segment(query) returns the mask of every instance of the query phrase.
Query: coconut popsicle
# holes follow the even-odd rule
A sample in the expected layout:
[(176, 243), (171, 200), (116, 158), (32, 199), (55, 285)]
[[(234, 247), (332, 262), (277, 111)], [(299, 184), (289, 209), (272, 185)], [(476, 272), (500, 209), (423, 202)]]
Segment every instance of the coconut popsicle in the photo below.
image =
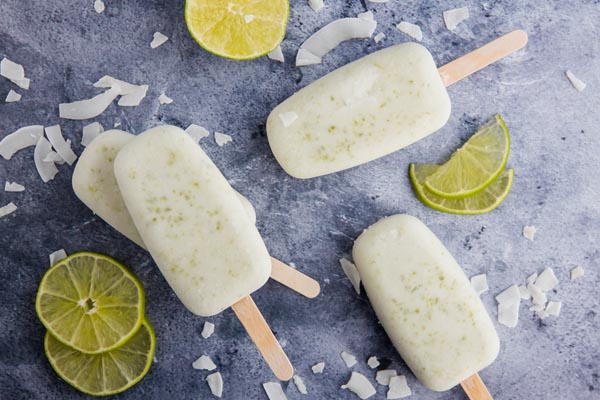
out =
[(269, 143), (274, 156), (287, 173), (297, 178), (305, 179), (324, 175), (347, 169), (376, 159), (403, 148), (425, 137), (441, 128), (448, 121), (452, 104), (445, 87), (524, 46), (528, 37), (524, 31), (514, 31), (438, 69), (432, 56), (426, 48), (416, 43), (404, 43), (380, 50), (342, 67), (328, 74), (300, 90), (276, 107), (269, 115), (266, 126)]
[(353, 257), (370, 301), (381, 323), (396, 349), (418, 379), (427, 387), (436, 391), (444, 391), (468, 379), (493, 362), (499, 352), (499, 339), (487, 311), (459, 265), (433, 232), (417, 218), (407, 215), (395, 215), (379, 221), (363, 232), (355, 242), (353, 249)]

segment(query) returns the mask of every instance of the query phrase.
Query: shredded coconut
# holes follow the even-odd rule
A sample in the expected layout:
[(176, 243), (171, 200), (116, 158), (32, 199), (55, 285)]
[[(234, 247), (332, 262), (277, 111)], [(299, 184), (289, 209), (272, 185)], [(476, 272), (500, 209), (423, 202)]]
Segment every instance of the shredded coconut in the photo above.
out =
[(478, 295), (480, 295), (485, 292), (489, 291), (489, 287), (487, 282), (487, 278), (486, 274), (482, 274), (471, 277), (470, 282), (471, 280), (471, 284)]
[(186, 128), (185, 131), (190, 136), (198, 143), (201, 139), (209, 136), (210, 134), (208, 130), (201, 126), (194, 124), (192, 124)]
[(266, 382), (268, 383), (263, 383), (263, 387), (269, 399), (270, 400), (287, 400), (287, 398), (279, 382)]
[(323, 0), (308, 0), (309, 7), (310, 6), (313, 10), (313, 11), (317, 12), (324, 8), (324, 4)]
[(404, 21), (403, 21), (396, 25), (396, 27), (399, 31), (404, 33), (408, 35), (418, 41), (422, 41), (423, 37), (423, 35), (420, 27), (417, 25)]
[(64, 249), (59, 249), (49, 255), (50, 265), (51, 266), (55, 265), (55, 264), (61, 260), (66, 258), (68, 256), (67, 255)]
[(344, 272), (350, 281), (355, 290), (357, 294), (360, 294), (360, 287), (361, 279), (358, 270), (354, 264), (345, 258), (341, 258), (339, 261), (342, 268)]
[(274, 50), (267, 54), (267, 57), (272, 60), (278, 61), (282, 63), (284, 62), (284, 56), (280, 45), (274, 49)]
[(374, 369), (376, 368), (381, 364), (376, 356), (372, 356), (368, 359), (367, 364), (371, 369)]
[(586, 88), (586, 84), (575, 76), (570, 70), (566, 70), (566, 75), (569, 80), (575, 89), (581, 92)]
[(446, 26), (448, 30), (453, 31), (460, 23), (469, 18), (469, 12), (467, 7), (458, 8), (446, 11), (443, 12), (443, 16)]
[(584, 276), (585, 271), (583, 267), (581, 266), (577, 266), (571, 270), (570, 273), (570, 277), (571, 281)]
[(305, 384), (303, 380), (300, 376), (296, 375), (293, 376), (293, 381), (298, 390), (301, 394), (307, 394), (307, 389)]
[(191, 364), (194, 369), (212, 371), (216, 369), (217, 367), (214, 363), (209, 356), (203, 355)]
[(378, 32), (374, 37), (375, 44), (376, 43), (378, 43), (386, 37), (386, 35), (382, 32)]
[(544, 292), (547, 292), (553, 289), (559, 282), (551, 268), (547, 268), (536, 278), (534, 285)]
[(25, 189), (25, 187), (15, 182), (10, 182), (6, 181), (5, 184), (4, 190), (7, 192), (23, 192)]
[(44, 128), (40, 125), (33, 125), (21, 128), (3, 138), (0, 142), (0, 154), (4, 159), (9, 160), (18, 151), (28, 147), (36, 145), (39, 139), (43, 136)]
[(98, 122), (94, 122), (85, 126), (84, 126), (82, 135), (81, 144), (85, 147), (89, 145), (98, 135), (104, 131), (103, 126)]
[(348, 368), (350, 368), (357, 364), (357, 361), (355, 356), (351, 354), (344, 351), (341, 353), (341, 357), (344, 362)]
[(170, 104), (173, 103), (173, 99), (167, 96), (166, 94), (162, 93), (159, 97), (159, 103), (162, 105), (166, 104)]
[(34, 150), (34, 162), (39, 175), (45, 183), (53, 179), (58, 171), (54, 163), (55, 162), (48, 162), (44, 161), (44, 160), (52, 150), (52, 147), (50, 143), (46, 138), (42, 136), (39, 139)]
[(356, 394), (359, 398), (363, 400), (367, 399), (376, 394), (376, 390), (371, 383), (365, 376), (361, 374), (356, 372), (352, 372), (350, 379), (346, 384), (341, 386), (342, 389), (347, 389)]
[(168, 37), (160, 32), (156, 31), (153, 35), (153, 39), (150, 44), (150, 48), (154, 49), (160, 46), (166, 42), (168, 41)]
[(206, 321), (204, 324), (203, 329), (201, 333), (201, 336), (205, 339), (209, 338), (214, 332), (215, 328), (215, 326), (213, 323)]
[(20, 101), (22, 96), (18, 93), (11, 89), (7, 95), (5, 99), (5, 102), (8, 103), (12, 102), (16, 102)]
[(4, 206), (0, 207), (0, 218), (4, 217), (12, 213), (17, 210), (17, 207), (12, 201)]
[(208, 375), (206, 379), (212, 394), (217, 397), (220, 398), (222, 397), (223, 387), (223, 380), (221, 375), (220, 372), (215, 372), (215, 373)]
[(99, 14), (105, 11), (105, 5), (103, 1), (101, 0), (95, 0), (94, 4), (94, 8), (97, 13)]
[(322, 374), (325, 367), (325, 363), (323, 362), (319, 362), (311, 367), (312, 372), (315, 374)]
[(389, 384), (389, 389), (385, 398), (389, 400), (394, 400), (404, 398), (413, 394), (407, 383), (406, 377), (403, 375), (399, 376), (395, 376), (391, 377)]
[(535, 226), (525, 226), (523, 229), (523, 236), (529, 240), (533, 241), (537, 230)]
[(376, 375), (376, 379), (377, 383), (384, 386), (388, 386), (392, 377), (397, 376), (397, 372), (395, 370), (391, 369), (385, 369), (387, 370), (382, 370), (378, 371)]
[(214, 135), (215, 141), (217, 145), (221, 147), (230, 142), (233, 140), (231, 136), (220, 132), (215, 132)]
[(61, 157), (62, 159), (66, 161), (68, 165), (72, 165), (78, 157), (75, 154), (72, 150), (69, 142), (65, 141), (62, 135), (60, 125), (53, 125), (55, 126), (46, 127), (45, 132), (50, 142), (56, 151)]

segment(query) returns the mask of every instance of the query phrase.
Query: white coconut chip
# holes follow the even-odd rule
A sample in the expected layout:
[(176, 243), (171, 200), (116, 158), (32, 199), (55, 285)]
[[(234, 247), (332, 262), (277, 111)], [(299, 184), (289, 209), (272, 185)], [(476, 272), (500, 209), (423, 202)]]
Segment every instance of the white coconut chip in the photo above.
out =
[(361, 280), (359, 272), (355, 265), (351, 262), (344, 258), (340, 258), (339, 262), (344, 272), (350, 281), (355, 290), (357, 294), (360, 294), (360, 286)]
[(0, 218), (4, 217), (12, 213), (17, 210), (17, 206), (12, 202), (9, 203), (1, 207), (0, 208)]
[(478, 295), (480, 295), (485, 292), (489, 291), (489, 287), (487, 282), (487, 278), (486, 274), (482, 274), (471, 277), (470, 282), (471, 280), (471, 284)]
[(94, 84), (94, 87), (101, 88), (110, 88), (116, 90), (121, 97), (118, 102), (118, 106), (128, 106), (126, 107), (138, 106), (142, 100), (146, 95), (149, 85), (135, 85), (106, 75), (104, 76)]
[(422, 41), (423, 37), (423, 35), (421, 29), (418, 25), (413, 24), (406, 21), (401, 21), (400, 23), (396, 25), (396, 27), (399, 31), (408, 35), (418, 41)]
[(287, 400), (287, 398), (279, 382), (266, 382), (268, 383), (263, 383), (263, 387), (266, 393), (269, 400)]
[(406, 377), (403, 375), (399, 376), (395, 376), (390, 379), (389, 388), (388, 393), (387, 391), (386, 399), (390, 400), (394, 400), (404, 398), (413, 394), (407, 383)]
[(374, 21), (374, 15), (371, 11), (367, 11), (362, 13), (357, 14), (357, 17), (363, 19)]
[(360, 18), (343, 18), (334, 21), (325, 26), (309, 37), (300, 47), (296, 60), (296, 66), (302, 66), (320, 63), (323, 56), (336, 47), (342, 42), (350, 39), (367, 38), (371, 37), (377, 26), (376, 21)]
[(89, 145), (98, 135), (104, 131), (103, 126), (98, 122), (94, 122), (83, 127), (82, 139), (81, 140), (81, 145), (85, 147)]
[(522, 231), (523, 236), (529, 240), (533, 241), (537, 230), (535, 226), (525, 226), (523, 229), (523, 233)]
[(547, 292), (553, 289), (559, 282), (551, 268), (547, 268), (536, 278), (534, 285), (544, 292)]
[(538, 276), (538, 274), (536, 273), (532, 273), (534, 274), (529, 275), (526, 281), (527, 284), (534, 283)]
[(283, 63), (285, 59), (280, 45), (274, 49), (274, 50), (267, 54), (267, 56), (269, 59)]
[(217, 367), (214, 363), (209, 356), (203, 355), (191, 364), (194, 369), (201, 370), (214, 371)]
[(38, 141), (34, 150), (34, 162), (39, 175), (45, 183), (53, 179), (58, 171), (58, 170), (53, 162), (48, 162), (44, 161), (44, 160), (52, 150), (52, 146), (46, 138), (42, 136)]
[(45, 162), (51, 162), (57, 164), (62, 165), (66, 162), (65, 161), (59, 154), (54, 151), (50, 151), (43, 160)]
[(206, 377), (206, 380), (208, 384), (212, 394), (217, 397), (220, 398), (222, 397), (223, 387), (223, 380), (221, 375), (220, 372), (216, 372), (212, 374), (211, 374)]
[(90, 99), (77, 101), (70, 103), (63, 103), (59, 104), (59, 116), (62, 118), (76, 120), (83, 120), (97, 117), (99, 115), (107, 109), (108, 107), (116, 98), (120, 94), (118, 88), (112, 88)]
[(575, 89), (581, 92), (586, 88), (586, 84), (575, 76), (572, 71), (568, 70), (567, 69), (566, 74), (566, 75), (569, 80)]
[(516, 327), (518, 320), (519, 315), (520, 301), (516, 302), (498, 303), (498, 322), (503, 325), (512, 328)]
[(215, 141), (217, 145), (221, 147), (230, 142), (233, 140), (231, 136), (220, 132), (215, 132), (214, 135)]
[(201, 139), (209, 136), (210, 134), (208, 130), (201, 126), (194, 124), (192, 124), (186, 128), (185, 131), (188, 135), (198, 143)]
[(547, 298), (544, 292), (534, 284), (529, 284), (528, 283), (527, 288), (531, 295), (533, 304), (538, 305), (545, 305), (547, 301)]
[(374, 37), (374, 41), (375, 43), (379, 43), (381, 40), (385, 39), (386, 35), (382, 32), (378, 32)]
[(245, 15), (244, 16), (244, 20), (247, 25), (255, 19), (255, 16), (251, 14), (247, 14)]
[(529, 307), (529, 311), (539, 312), (544, 310), (544, 305), (536, 305), (534, 304), (533, 306)]
[(495, 297), (496, 301), (499, 303), (511, 303), (520, 302), (521, 299), (519, 290), (517, 285), (512, 285), (502, 292)]
[(25, 78), (21, 80), (11, 80), (12, 82), (18, 86), (23, 89), (28, 90), (30, 86), (30, 80), (29, 78)]
[(65, 141), (62, 135), (60, 125), (53, 125), (55, 126), (46, 127), (45, 132), (52, 146), (61, 157), (63, 159), (67, 162), (68, 165), (72, 165), (77, 158), (76, 154), (72, 150), (69, 142)]
[(378, 368), (377, 367), (381, 364), (376, 356), (372, 356), (368, 358), (367, 365), (372, 369)]
[(159, 96), (159, 103), (162, 105), (166, 104), (170, 104), (173, 103), (173, 99), (169, 97), (163, 93)]
[(288, 111), (290, 112), (285, 112), (278, 115), (284, 126), (284, 127), (288, 127), (292, 125), (297, 119), (298, 118), (298, 114), (297, 113), (293, 111)]
[(388, 386), (392, 377), (397, 376), (397, 372), (395, 370), (391, 369), (385, 369), (387, 370), (382, 370), (378, 371), (376, 375), (376, 379), (377, 383), (384, 386)]
[(577, 266), (571, 270), (570, 273), (570, 277), (571, 281), (572, 281), (579, 278), (584, 276), (585, 272), (584, 268), (581, 266)]
[(469, 12), (467, 7), (458, 8), (446, 11), (443, 12), (443, 18), (446, 26), (448, 30), (453, 31), (460, 23), (469, 18)]
[(29, 126), (23, 127), (3, 138), (0, 142), (0, 154), (5, 160), (10, 160), (13, 155), (20, 150), (37, 144), (38, 140), (43, 136), (44, 128), (40, 125)]
[(527, 300), (531, 298), (531, 295), (529, 291), (525, 285), (519, 285), (518, 287), (520, 295), (520, 298), (523, 300)]
[(168, 41), (168, 37), (160, 32), (156, 31), (153, 35), (153, 39), (150, 44), (150, 48), (154, 49), (160, 46), (166, 42)]
[(61, 260), (66, 258), (67, 254), (64, 249), (59, 249), (49, 255), (50, 265), (51, 266), (55, 265), (55, 264)]
[(356, 372), (352, 372), (350, 379), (346, 384), (341, 386), (341, 389), (347, 389), (356, 394), (359, 398), (363, 400), (367, 399), (376, 394), (376, 390), (369, 380), (363, 375)]
[(293, 381), (296, 387), (301, 394), (307, 394), (307, 389), (305, 384), (303, 380), (300, 376), (296, 375), (293, 376)]
[(9, 192), (23, 192), (25, 189), (25, 187), (15, 182), (11, 182), (7, 181), (5, 183), (4, 191)]
[(357, 364), (357, 360), (355, 356), (351, 354), (344, 351), (340, 353), (340, 355), (342, 359), (348, 368), (350, 368)]
[(325, 366), (325, 363), (323, 362), (319, 362), (311, 367), (313, 374), (322, 374), (324, 370)]
[(25, 72), (23, 66), (8, 59), (5, 56), (0, 62), (0, 75), (12, 81), (20, 81), (25, 79)]
[(94, 10), (99, 14), (103, 13), (105, 10), (105, 5), (103, 1), (101, 0), (95, 0), (94, 5)]
[(215, 330), (215, 326), (213, 323), (206, 321), (204, 324), (203, 329), (201, 333), (201, 336), (205, 339), (209, 338), (214, 332)]
[(554, 316), (558, 317), (560, 313), (562, 305), (563, 304), (559, 301), (549, 301), (548, 304), (545, 309), (545, 312), (547, 316)]
[(325, 6), (323, 0), (308, 0), (308, 1), (309, 6), (314, 10), (312, 11), (319, 12)]
[(18, 93), (11, 89), (7, 95), (5, 99), (5, 102), (8, 103), (13, 102), (17, 102), (21, 100), (22, 96)]

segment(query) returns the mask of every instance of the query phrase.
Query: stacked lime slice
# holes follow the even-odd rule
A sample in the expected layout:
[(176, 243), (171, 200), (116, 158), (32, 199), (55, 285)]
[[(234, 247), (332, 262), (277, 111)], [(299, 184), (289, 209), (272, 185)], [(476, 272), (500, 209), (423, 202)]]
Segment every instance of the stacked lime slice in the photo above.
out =
[(510, 139), (508, 130), (500, 115), (495, 115), (492, 119), (480, 127), (478, 131), (458, 150), (451, 156), (450, 160), (441, 166), (426, 164), (411, 164), (409, 172), (412, 183), (418, 198), (429, 207), (446, 212), (460, 214), (480, 214), (488, 212), (498, 207), (507, 196), (512, 186), (514, 171), (505, 169), (510, 149)]
[(136, 277), (117, 261), (101, 254), (83, 252), (72, 255), (52, 266), (42, 278), (36, 300), (36, 309), (39, 319), (47, 329), (45, 340), (45, 350), (50, 363), (59, 376), (75, 388), (87, 394), (101, 396), (122, 392), (141, 380), (150, 368), (155, 348), (155, 336), (151, 324), (144, 318), (144, 293), (142, 285)]

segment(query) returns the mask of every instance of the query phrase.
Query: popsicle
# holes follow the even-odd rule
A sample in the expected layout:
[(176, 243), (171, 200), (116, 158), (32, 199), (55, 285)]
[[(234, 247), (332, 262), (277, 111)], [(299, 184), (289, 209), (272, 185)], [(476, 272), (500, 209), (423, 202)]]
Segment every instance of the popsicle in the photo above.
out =
[(279, 379), (288, 380), (293, 376), (293, 367), (250, 296), (265, 283), (271, 272), (271, 259), (259, 233), (229, 183), (200, 147), (181, 129), (171, 126), (159, 126), (141, 134), (121, 149), (114, 161), (114, 172), (125, 205), (143, 241), (165, 278), (180, 300), (192, 313), (202, 316), (212, 316), (229, 307), (233, 309), (268, 364)]
[(364, 57), (334, 71), (305, 87), (277, 106), (269, 115), (266, 126), (268, 140), (274, 156), (286, 172), (292, 176), (303, 179), (325, 175), (350, 168), (376, 159), (403, 148), (425, 137), (441, 128), (447, 121), (450, 115), (451, 106), (446, 87), (490, 64), (523, 47), (527, 41), (527, 34), (523, 31), (514, 31), (438, 69), (432, 56), (426, 48), (416, 43), (408, 43), (392, 46)]
[(417, 378), (427, 387), (435, 391), (444, 391), (462, 383), (468, 393), (474, 393), (476, 385), (488, 397), (470, 397), (474, 399), (492, 399), (477, 373), (495, 360), (499, 350), (499, 339), (488, 313), (461, 267), (433, 232), (417, 218), (407, 215), (395, 215), (380, 220), (362, 233), (355, 242), (353, 249), (353, 257), (370, 301), (381, 323), (396, 349)]
[[(136, 137), (132, 134), (119, 130), (110, 130), (97, 137), (89, 144), (81, 155), (73, 174), (72, 183), (74, 191), (78, 198), (96, 214), (111, 226), (141, 247), (146, 248), (128, 212), (122, 197), (114, 175), (114, 160), (121, 149)], [(272, 257), (272, 278), (309, 298), (317, 297), (320, 287), (318, 282)], [(253, 224), (256, 222), (256, 213), (254, 208), (247, 198), (235, 191), (238, 198), (244, 207)]]

